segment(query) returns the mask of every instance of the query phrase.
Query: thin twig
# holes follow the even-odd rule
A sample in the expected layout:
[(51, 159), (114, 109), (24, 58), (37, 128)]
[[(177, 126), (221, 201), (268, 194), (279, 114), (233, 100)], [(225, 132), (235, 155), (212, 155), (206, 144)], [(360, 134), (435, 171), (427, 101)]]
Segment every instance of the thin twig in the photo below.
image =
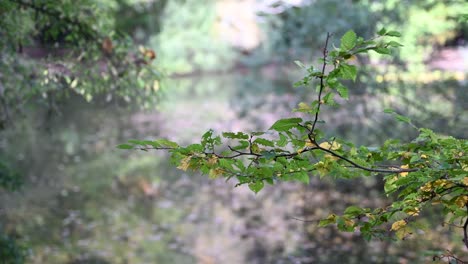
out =
[(371, 172), (391, 173), (411, 172), (414, 172), (419, 170), (415, 168), (413, 169), (400, 169), (396, 170), (388, 169), (382, 169), (370, 168), (362, 166), (343, 156), (331, 150), (317, 146), (317, 149), (327, 152), (334, 156), (339, 158), (351, 164), (355, 167), (364, 170)]
[[(463, 226), (464, 236), (464, 237), (463, 241), (466, 247), (468, 248), (468, 230), (467, 232), (468, 226), (468, 215), (467, 217)], [(468, 203), (464, 206), (466, 206), (467, 214), (468, 214)]]
[(297, 218), (295, 217), (291, 217), (291, 219), (296, 220), (302, 222), (318, 222), (321, 220), (313, 220), (309, 219), (309, 220)]
[(318, 97), (318, 103), (317, 108), (311, 130), (310, 130), (309, 134), (309, 138), (312, 142), (312, 139), (316, 124), (317, 123), (321, 105), (321, 99), (322, 93), (325, 87), (324, 80), (325, 72), (327, 64), (328, 48), (327, 50), (329, 40), (331, 36), (331, 34), (327, 32), (327, 35), (325, 45), (323, 49), (323, 63), (320, 78), (319, 76), (320, 82), (320, 87)]

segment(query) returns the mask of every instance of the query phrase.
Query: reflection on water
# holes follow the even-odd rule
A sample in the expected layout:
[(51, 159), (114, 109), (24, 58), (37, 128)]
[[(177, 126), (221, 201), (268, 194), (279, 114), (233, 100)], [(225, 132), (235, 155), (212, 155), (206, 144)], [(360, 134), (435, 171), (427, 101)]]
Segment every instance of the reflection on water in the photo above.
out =
[[(383, 241), (364, 242), (357, 234), (342, 234), (331, 228), (317, 228), (316, 221), (333, 211), (338, 212), (353, 203), (369, 206), (385, 205), (385, 197), (381, 196), (382, 184), (378, 179), (331, 180), (314, 178), (309, 187), (296, 183), (283, 183), (266, 189), (256, 196), (244, 187), (234, 188), (235, 181), (211, 180), (197, 174), (190, 174), (174, 169), (164, 153), (117, 151), (114, 146), (130, 138), (148, 138), (165, 137), (181, 142), (194, 142), (209, 128), (219, 131), (265, 130), (278, 118), (289, 116), (298, 102), (312, 100), (314, 94), (309, 90), (291, 87), (290, 80), (263, 78), (259, 71), (245, 74), (212, 76), (169, 81), (157, 111), (134, 111), (127, 107), (92, 105), (73, 98), (64, 103), (60, 113), (49, 118), (40, 108), (32, 109), (10, 129), (1, 132), (1, 158), (8, 161), (26, 177), (26, 184), (20, 192), (12, 194), (1, 193), (1, 225), (9, 233), (16, 235), (31, 246), (30, 263), (335, 263), (356, 263), (395, 262), (404, 259), (422, 261), (428, 258), (419, 252), (429, 248), (456, 248), (458, 237), (442, 228), (424, 234), (426, 243), (416, 240), (394, 244)], [(415, 135), (417, 131), (394, 121), (382, 114), (383, 108), (392, 107), (416, 117), (416, 124), (431, 127), (439, 131), (466, 138), (462, 123), (466, 123), (466, 88), (455, 82), (424, 86), (372, 87), (386, 92), (359, 93), (339, 109), (329, 109), (324, 114), (327, 124), (326, 133), (339, 135), (361, 144), (376, 144), (391, 136), (407, 139)], [(358, 83), (354, 89), (366, 89)]]

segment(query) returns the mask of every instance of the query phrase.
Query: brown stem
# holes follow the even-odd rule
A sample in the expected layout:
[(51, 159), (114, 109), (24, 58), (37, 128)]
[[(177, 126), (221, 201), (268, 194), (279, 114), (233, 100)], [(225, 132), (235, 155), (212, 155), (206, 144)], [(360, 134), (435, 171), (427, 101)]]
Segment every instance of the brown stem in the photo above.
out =
[[(465, 245), (467, 248), (468, 250), (468, 230), (467, 232), (468, 226), (468, 215), (467, 217), (463, 226), (464, 237), (463, 241)], [(468, 202), (466, 205), (467, 213), (468, 214)]]
[(386, 169), (382, 169), (370, 168), (362, 166), (343, 156), (331, 150), (317, 146), (317, 148), (343, 160), (351, 164), (355, 167), (366, 171), (372, 172), (391, 173), (411, 172), (417, 171), (419, 170), (415, 168), (413, 169), (400, 169), (396, 170)]
[(313, 138), (313, 133), (317, 122), (318, 120), (318, 116), (320, 111), (321, 103), (321, 99), (322, 93), (325, 87), (324, 84), (324, 77), (327, 64), (328, 48), (327, 50), (329, 40), (331, 36), (331, 34), (327, 32), (327, 35), (325, 45), (323, 49), (323, 63), (320, 78), (319, 76), (320, 82), (320, 87), (318, 97), (318, 103), (317, 108), (311, 130), (310, 129), (309, 135), (309, 139)]

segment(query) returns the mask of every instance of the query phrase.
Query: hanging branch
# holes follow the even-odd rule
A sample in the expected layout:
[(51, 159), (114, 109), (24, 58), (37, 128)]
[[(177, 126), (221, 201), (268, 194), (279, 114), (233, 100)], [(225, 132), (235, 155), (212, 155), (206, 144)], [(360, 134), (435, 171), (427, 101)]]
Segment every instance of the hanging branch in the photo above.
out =
[[(202, 136), (201, 142), (183, 147), (174, 142), (163, 139), (150, 141), (142, 140), (129, 140), (128, 144), (118, 145), (121, 149), (166, 150), (171, 153), (172, 162), (178, 165), (178, 169), (199, 171), (213, 178), (223, 176), (228, 180), (235, 177), (238, 181), (235, 186), (246, 185), (256, 193), (263, 189), (265, 183), (273, 184), (278, 180), (290, 181), (295, 180), (308, 184), (312, 173), (324, 176), (332, 174), (337, 177), (350, 178), (365, 172), (376, 174), (387, 174), (384, 178), (384, 193), (389, 196), (395, 193), (396, 201), (388, 206), (374, 209), (351, 206), (346, 209), (341, 217), (332, 213), (326, 218), (319, 221), (319, 226), (334, 224), (342, 231), (353, 232), (357, 230), (367, 239), (394, 234), (402, 240), (412, 233), (409, 226), (424, 208), (433, 201), (442, 201), (446, 214), (463, 215), (465, 206), (468, 213), (468, 178), (449, 178), (451, 172), (460, 176), (466, 169), (466, 144), (461, 140), (440, 136), (428, 129), (418, 128), (419, 136), (411, 142), (402, 144), (389, 141), (376, 151), (365, 147), (357, 147), (353, 144), (333, 137), (326, 139), (317, 127), (323, 109), (322, 105), (335, 106), (333, 96), (337, 95), (344, 99), (348, 99), (348, 90), (340, 81), (345, 80), (355, 80), (357, 75), (357, 67), (349, 63), (349, 59), (358, 54), (374, 51), (380, 54), (390, 54), (390, 48), (402, 46), (397, 41), (384, 41), (384, 37), (398, 37), (400, 33), (383, 29), (378, 32), (378, 36), (367, 40), (359, 37), (352, 31), (346, 32), (341, 39), (341, 47), (328, 51), (331, 34), (327, 33), (326, 39), (321, 58), (320, 68), (316, 71), (313, 66), (307, 67), (298, 61), (296, 64), (307, 71), (307, 75), (294, 86), (310, 87), (318, 79), (317, 98), (310, 104), (301, 102), (295, 111), (308, 114), (310, 120), (294, 117), (277, 120), (266, 132), (225, 132), (216, 137), (211, 129)], [(387, 108), (384, 112), (392, 114), (396, 120), (412, 125), (411, 120)], [(465, 219), (463, 230), (463, 242), (468, 249), (468, 219)], [(333, 67), (331, 70), (327, 72), (327, 67)], [(391, 163), (384, 166), (382, 162)]]
[(312, 125), (312, 127), (309, 132), (308, 136), (311, 141), (314, 141), (313, 136), (316, 124), (317, 123), (320, 111), (320, 108), (322, 104), (322, 93), (325, 87), (324, 81), (326, 66), (327, 66), (328, 52), (328, 45), (331, 34), (327, 31), (326, 42), (325, 40), (325, 45), (322, 52), (323, 57), (322, 58), (323, 61), (321, 73), (318, 77), (320, 81), (320, 88), (319, 88), (317, 109), (315, 115)]

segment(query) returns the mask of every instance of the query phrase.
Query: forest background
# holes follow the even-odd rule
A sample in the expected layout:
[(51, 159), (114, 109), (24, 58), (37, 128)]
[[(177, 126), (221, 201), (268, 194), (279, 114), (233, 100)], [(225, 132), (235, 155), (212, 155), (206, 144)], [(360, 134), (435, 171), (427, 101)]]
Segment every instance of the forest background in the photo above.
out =
[(192, 144), (209, 128), (219, 131), (254, 131), (268, 129), (277, 119), (290, 116), (297, 103), (313, 96), (309, 91), (293, 88), (292, 84), (301, 79), (303, 72), (293, 63), (296, 59), (311, 65), (321, 54), (328, 32), (334, 33), (331, 44), (339, 47), (339, 37), (350, 29), (368, 39), (383, 27), (402, 32), (399, 41), (404, 45), (385, 58), (374, 54), (356, 59), (366, 68), (350, 86), (350, 100), (343, 107), (324, 114), (328, 120), (326, 133), (339, 135), (358, 144), (378, 145), (388, 138), (411, 140), (418, 132), (382, 113), (386, 107), (411, 118), (415, 125), (458, 138), (466, 138), (467, 108), (466, 80), (468, 55), (466, 39), (468, 27), (463, 13), (468, 7), (464, 1), (399, 0), (377, 1), (227, 1), (177, 1), (99, 0), (93, 1), (7, 0), (0, 3), (0, 104), (0, 181), (2, 185), (0, 206), (1, 256), (12, 263), (284, 263), (292, 262), (307, 263), (343, 261), (350, 263), (401, 262), (426, 262), (433, 259), (445, 261), (453, 256), (467, 259), (459, 228), (434, 223), (444, 222), (438, 207), (424, 215), (423, 230), (402, 241), (373, 240), (366, 242), (359, 234), (338, 232), (335, 227), (318, 228), (316, 223), (302, 220), (320, 219), (333, 212), (340, 212), (351, 203), (363, 203), (372, 206), (388, 203), (380, 178), (359, 178), (351, 180), (311, 179), (309, 184), (290, 182), (268, 187), (256, 196), (245, 186), (234, 188), (235, 183), (207, 179), (200, 175), (174, 169), (164, 153), (135, 153), (116, 150), (116, 145), (130, 138), (166, 138)]

